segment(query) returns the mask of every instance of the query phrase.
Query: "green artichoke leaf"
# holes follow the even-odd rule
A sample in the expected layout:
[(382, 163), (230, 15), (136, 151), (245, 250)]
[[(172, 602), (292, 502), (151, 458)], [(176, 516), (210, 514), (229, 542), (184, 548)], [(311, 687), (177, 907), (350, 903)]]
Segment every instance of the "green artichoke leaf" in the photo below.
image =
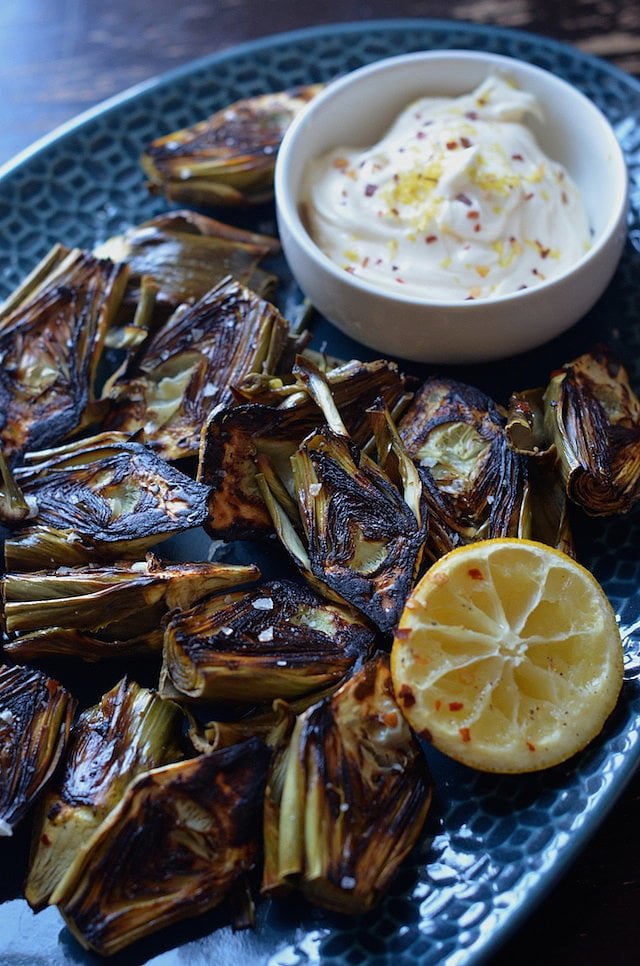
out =
[(72, 730), (61, 776), (57, 784), (47, 790), (34, 831), (31, 859), (25, 890), (27, 900), (35, 911), (44, 907), (89, 838), (120, 800), (133, 779), (152, 768), (182, 759), (185, 755), (180, 741), (182, 713), (176, 704), (162, 700), (156, 693), (123, 678), (92, 707), (81, 713)]
[(105, 956), (116, 953), (137, 940), (171, 924), (213, 909), (229, 896), (234, 887), (256, 871), (259, 863), (262, 807), (270, 749), (257, 738), (243, 743), (151, 770), (139, 776), (129, 786), (120, 802), (87, 840), (50, 899), (58, 906), (73, 934), (83, 946)]
[(67, 689), (41, 671), (24, 666), (3, 664), (0, 668), (0, 836), (11, 836), (49, 782), (64, 752), (76, 706), (76, 700)]
[(626, 368), (604, 347), (598, 346), (594, 350), (575, 359), (553, 374), (544, 393), (545, 429), (548, 437), (556, 447), (562, 479), (568, 498), (591, 516), (605, 516), (627, 512), (636, 505), (640, 497), (640, 403), (631, 386)]
[(431, 802), (432, 780), (422, 750), (401, 713), (393, 692), (387, 655), (378, 654), (334, 693), (300, 715), (290, 736), (286, 732), (275, 751), (268, 778), (265, 800), (265, 861), (262, 890), (268, 894), (296, 888), (315, 904), (341, 913), (360, 914), (374, 906), (385, 893), (403, 859), (418, 841)]
[(247, 590), (206, 598), (187, 610), (174, 612), (166, 626), (163, 659), (163, 674), (180, 696), (193, 700), (251, 705), (269, 704), (279, 698), (289, 701), (326, 687), (339, 684), (373, 650), (375, 631), (352, 609), (325, 601), (308, 588), (288, 580), (275, 580)]
[(132, 434), (142, 431), (144, 442), (163, 458), (173, 460), (198, 454), (202, 430), (211, 412), (233, 403), (232, 386), (253, 371), (276, 372), (289, 335), (288, 324), (275, 307), (230, 277), (225, 277), (194, 305), (175, 313), (133, 352), (124, 367), (106, 382), (102, 395), (110, 401), (111, 411), (103, 421), (104, 429)]
[(241, 206), (260, 204), (271, 199), (276, 155), (283, 136), (295, 117), (322, 88), (319, 83), (241, 99), (219, 110), (198, 123), (155, 139), (145, 149), (141, 158), (142, 168), (150, 180), (149, 187), (152, 192), (163, 194), (170, 202), (198, 207)]
[(159, 457), (147, 447), (123, 434), (105, 433), (39, 453), (30, 453), (22, 466), (15, 470), (16, 480), (35, 512), (33, 517), (13, 530), (5, 542), (6, 571), (35, 570), (138, 558), (155, 545), (175, 534), (201, 525), (206, 520), (208, 489)]

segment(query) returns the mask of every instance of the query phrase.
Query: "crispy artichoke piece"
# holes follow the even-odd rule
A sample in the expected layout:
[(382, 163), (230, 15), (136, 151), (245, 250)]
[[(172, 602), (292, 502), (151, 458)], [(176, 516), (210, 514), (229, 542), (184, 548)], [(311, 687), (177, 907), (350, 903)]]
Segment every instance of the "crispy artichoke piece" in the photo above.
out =
[[(208, 518), (204, 527), (212, 537), (220, 539), (240, 539), (267, 535), (273, 531), (273, 523), (256, 481), (257, 459), (261, 454), (267, 456), (282, 478), (291, 478), (290, 459), (306, 436), (314, 430), (323, 415), (299, 378), (286, 385), (281, 380), (257, 381), (253, 378), (233, 388), (239, 404), (217, 412), (209, 419), (203, 437), (198, 476), (201, 481), (211, 485)], [(393, 363), (382, 360), (366, 363), (353, 360), (327, 371), (326, 379), (336, 406), (352, 439), (363, 448), (369, 448), (372, 437), (370, 419), (366, 409), (381, 397), (393, 415), (401, 413), (412, 397), (407, 382)]]
[(626, 369), (606, 348), (600, 346), (577, 358), (552, 375), (544, 394), (546, 437), (557, 448), (562, 478), (568, 497), (589, 515), (602, 516), (625, 513), (635, 506), (640, 498), (640, 402), (631, 387)]
[(53, 892), (87, 840), (121, 799), (132, 780), (152, 768), (180, 760), (185, 756), (180, 740), (182, 716), (178, 705), (163, 700), (155, 693), (123, 678), (93, 706), (82, 713), (73, 727), (63, 770), (57, 785), (48, 790), (42, 801), (39, 820), (34, 829), (29, 871), (24, 894), (32, 908), (39, 910), (47, 904)]
[(104, 395), (112, 404), (112, 411), (105, 419), (104, 428), (133, 434), (142, 430), (145, 442), (160, 456), (172, 460), (198, 454), (203, 427), (211, 411), (233, 401), (232, 386), (254, 370), (276, 371), (289, 335), (288, 324), (275, 307), (228, 276), (192, 307), (177, 313), (134, 352), (122, 370), (114, 375), (105, 386)]
[(11, 835), (52, 776), (64, 751), (76, 704), (70, 692), (41, 671), (21, 666), (0, 665), (0, 837)]
[(35, 517), (14, 530), (5, 542), (6, 571), (38, 570), (61, 566), (74, 566), (125, 559), (137, 559), (153, 546), (175, 534), (201, 525), (206, 518), (208, 487), (192, 479), (160, 458), (145, 446), (123, 434), (104, 433), (50, 450), (29, 454), (24, 465), (14, 472), (26, 499), (35, 507)]
[(15, 479), (15, 477), (1, 450), (0, 453), (0, 522), (12, 525), (22, 522), (31, 514), (31, 509)]
[(203, 121), (159, 138), (149, 144), (141, 157), (141, 164), (150, 181), (149, 190), (163, 195), (171, 202), (199, 207), (255, 205), (270, 200), (273, 193), (273, 175), (278, 148), (284, 135), (294, 118), (320, 90), (322, 85), (314, 84), (283, 91), (243, 98), (218, 111)]
[(4, 604), (5, 652), (15, 660), (37, 660), (47, 656), (69, 656), (89, 661), (110, 657), (161, 650), (163, 642), (163, 619), (176, 608), (188, 608), (205, 596), (254, 581), (261, 576), (257, 567), (203, 562), (164, 562), (149, 553), (144, 561), (130, 563), (122, 562), (106, 567), (64, 568), (53, 572), (9, 573), (1, 580)]
[(269, 298), (275, 291), (276, 277), (259, 268), (260, 262), (269, 255), (278, 254), (280, 246), (278, 240), (272, 237), (236, 228), (202, 214), (187, 210), (164, 213), (109, 239), (96, 249), (96, 254), (129, 265), (130, 277), (124, 299), (130, 316), (139, 302), (143, 278), (152, 278), (156, 284), (155, 309), (160, 319), (165, 319), (182, 304), (193, 304), (224, 278), (230, 275), (262, 297)]
[[(308, 362), (302, 373), (327, 422), (305, 439), (291, 459), (293, 483), (291, 494), (266, 457), (259, 460), (262, 471), (256, 478), (280, 539), (310, 586), (323, 596), (350, 604), (367, 617), (383, 634), (393, 631), (420, 567), (427, 535), (427, 516), (423, 485), (415, 465), (407, 455), (382, 402), (370, 409), (381, 466), (365, 454), (349, 436), (333, 401), (325, 376)], [(393, 464), (390, 476), (385, 469)]]
[(212, 597), (201, 601), (189, 610), (175, 613), (166, 625), (163, 658), (163, 675), (178, 693), (193, 700), (258, 705), (280, 698), (290, 700), (339, 682), (372, 651), (375, 632), (355, 613), (341, 606), (328, 603), (307, 588), (286, 580), (278, 580), (244, 591)]
[(98, 415), (94, 397), (94, 384), (107, 330), (123, 296), (128, 273), (126, 267), (77, 249), (69, 250), (59, 247), (43, 280), (36, 272), (36, 280), (11, 302), (14, 308), (0, 317), (0, 352), (3, 362), (0, 372), (0, 444), (7, 460), (15, 459), (28, 449), (56, 445), (75, 431), (91, 423)]
[(106, 956), (117, 952), (131, 943), (166, 926), (204, 912), (220, 904), (238, 882), (254, 872), (259, 860), (262, 807), (270, 751), (259, 739), (149, 771), (132, 782), (125, 795), (85, 845), (50, 899), (58, 906), (72, 932), (82, 945)]
[(285, 737), (272, 762), (265, 797), (265, 858), (262, 892), (275, 893), (298, 887), (316, 905), (343, 913), (360, 914), (375, 905), (386, 891), (399, 866), (419, 838), (431, 802), (432, 783), (426, 761), (416, 739), (402, 715), (393, 694), (387, 655), (380, 655), (368, 663), (339, 690), (298, 717), (291, 738)]
[(430, 525), (440, 538), (435, 544), (431, 533), (427, 553), (432, 560), (458, 544), (492, 537), (529, 535), (530, 514), (528, 508), (528, 466), (526, 458), (510, 449), (505, 431), (506, 413), (480, 390), (445, 377), (431, 377), (421, 386), (399, 423), (398, 430), (408, 452), (421, 471), (429, 497)]

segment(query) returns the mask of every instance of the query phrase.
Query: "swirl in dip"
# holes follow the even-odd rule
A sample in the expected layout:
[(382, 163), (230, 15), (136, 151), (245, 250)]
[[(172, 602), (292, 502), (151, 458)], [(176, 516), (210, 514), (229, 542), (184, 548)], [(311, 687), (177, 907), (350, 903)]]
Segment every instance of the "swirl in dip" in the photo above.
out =
[(364, 281), (408, 295), (433, 300), (472, 299), (511, 293), (555, 277), (581, 258), (590, 245), (589, 225), (580, 194), (565, 168), (545, 155), (523, 120), (528, 113), (542, 119), (536, 99), (500, 76), (491, 76), (473, 92), (456, 98), (422, 98), (408, 105), (379, 143), (366, 149), (339, 147), (313, 162), (305, 174), (303, 211), (309, 232), (317, 244), (334, 262)]

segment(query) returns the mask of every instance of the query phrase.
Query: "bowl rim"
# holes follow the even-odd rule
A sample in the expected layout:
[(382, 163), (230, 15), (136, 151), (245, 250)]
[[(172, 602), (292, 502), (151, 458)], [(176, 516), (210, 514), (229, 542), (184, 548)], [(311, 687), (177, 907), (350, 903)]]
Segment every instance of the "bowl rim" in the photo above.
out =
[[(443, 309), (447, 307), (482, 307), (512, 301), (530, 300), (565, 285), (574, 274), (581, 274), (614, 241), (627, 219), (629, 204), (629, 172), (622, 147), (609, 120), (595, 103), (580, 89), (550, 71), (522, 59), (499, 53), (452, 48), (447, 49), (413, 51), (379, 59), (355, 69), (331, 81), (298, 114), (285, 132), (276, 157), (274, 175), (274, 189), (277, 219), (282, 233), (283, 221), (307, 256), (317, 263), (340, 284), (346, 284), (364, 296), (379, 296), (407, 306)], [(412, 63), (455, 60), (497, 65), (506, 69), (515, 64), (519, 71), (541, 77), (583, 104), (607, 136), (620, 187), (608, 218), (591, 245), (579, 259), (555, 276), (529, 288), (473, 299), (467, 297), (440, 299), (391, 291), (383, 286), (348, 273), (321, 250), (306, 228), (300, 215), (298, 201), (291, 191), (287, 170), (291, 162), (291, 154), (300, 132), (327, 101), (333, 101), (344, 89), (358, 83), (361, 79)]]

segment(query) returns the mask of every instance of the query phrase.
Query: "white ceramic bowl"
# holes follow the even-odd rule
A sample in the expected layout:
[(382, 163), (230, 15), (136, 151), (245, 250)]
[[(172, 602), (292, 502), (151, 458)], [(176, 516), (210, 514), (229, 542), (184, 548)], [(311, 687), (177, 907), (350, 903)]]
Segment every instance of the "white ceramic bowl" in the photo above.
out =
[[(333, 82), (308, 105), (286, 133), (278, 154), (275, 175), (276, 211), (283, 250), (294, 277), (316, 308), (342, 331), (379, 353), (416, 361), (440, 363), (478, 362), (510, 356), (544, 343), (573, 325), (593, 306), (610, 281), (620, 257), (626, 236), (628, 178), (623, 154), (607, 118), (581, 92), (549, 72), (510, 57), (470, 51), (429, 51), (389, 58), (363, 67)], [(330, 149), (342, 145), (367, 147), (379, 139), (396, 116), (411, 100), (424, 95), (457, 95), (470, 92), (490, 74), (497, 71), (512, 78), (518, 86), (536, 96), (544, 112), (544, 123), (526, 119), (545, 153), (566, 167), (582, 194), (593, 234), (591, 247), (575, 265), (560, 276), (514, 294), (471, 300), (440, 301), (391, 294), (346, 272), (321, 251), (305, 229), (300, 211), (302, 181), (308, 163)]]

